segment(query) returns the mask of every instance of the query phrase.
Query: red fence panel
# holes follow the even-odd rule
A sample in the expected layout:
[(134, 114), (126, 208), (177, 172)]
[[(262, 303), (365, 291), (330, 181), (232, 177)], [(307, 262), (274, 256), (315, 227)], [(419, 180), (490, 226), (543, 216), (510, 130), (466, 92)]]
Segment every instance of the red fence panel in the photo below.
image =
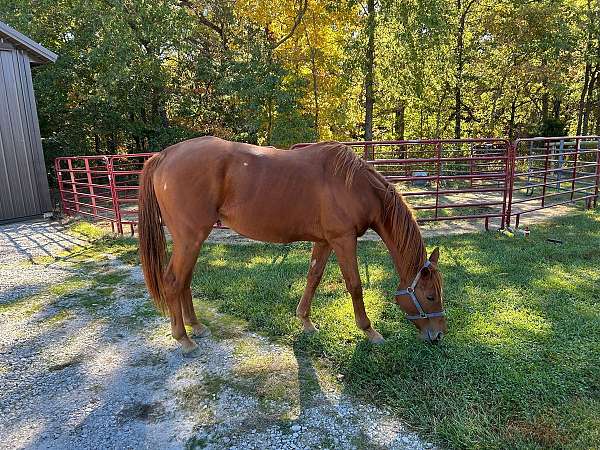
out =
[(560, 205), (581, 203), (588, 208), (597, 205), (600, 168), (600, 136), (576, 136), (574, 137), (557, 137), (518, 139), (514, 145), (515, 155), (509, 206), (507, 216), (509, 226), (513, 215), (518, 226), (521, 215), (547, 208), (555, 207)]
[(114, 231), (122, 232), (118, 226), (118, 220), (113, 199), (113, 185), (109, 167), (109, 158), (105, 156), (80, 156), (76, 157), (60, 157), (55, 160), (55, 169), (58, 181), (58, 190), (60, 195), (63, 212), (67, 215), (80, 215), (97, 220), (105, 220), (111, 223)]
[(369, 156), (368, 162), (389, 180), (394, 182), (415, 211), (419, 222), (477, 219), (485, 219), (486, 227), (490, 218), (497, 218), (503, 228), (507, 208), (508, 176), (510, 162), (511, 144), (506, 139), (481, 139), (362, 142), (351, 142), (345, 143), (364, 156)]
[[(575, 137), (518, 139), (514, 144), (504, 139), (484, 139), (345, 142), (389, 180), (396, 184), (415, 211), (419, 222), (483, 219), (487, 228), (490, 219), (496, 219), (501, 227), (510, 226), (511, 218), (515, 216), (517, 227), (521, 215), (541, 209), (569, 203), (584, 202), (588, 207), (597, 205), (600, 182), (600, 137), (595, 136)], [(133, 235), (137, 222), (137, 198), (139, 187), (139, 176), (146, 161), (153, 153), (56, 158), (55, 164), (63, 212), (67, 215), (79, 215), (110, 222), (114, 231), (122, 234), (128, 224)], [(297, 144), (296, 149), (311, 144)]]

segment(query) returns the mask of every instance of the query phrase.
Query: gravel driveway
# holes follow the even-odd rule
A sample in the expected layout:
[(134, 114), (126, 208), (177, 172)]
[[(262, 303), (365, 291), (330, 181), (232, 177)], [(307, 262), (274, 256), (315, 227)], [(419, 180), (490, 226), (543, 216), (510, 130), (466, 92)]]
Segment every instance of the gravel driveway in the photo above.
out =
[(85, 239), (74, 237), (58, 224), (40, 222), (0, 226), (0, 448), (219, 448), (246, 449), (355, 448), (431, 448), (390, 414), (345, 395), (339, 380), (310, 357), (246, 331), (242, 322), (218, 314), (207, 305), (201, 307), (201, 315), (213, 332), (213, 337), (199, 340), (200, 348), (191, 358), (184, 358), (170, 337), (168, 320), (156, 316), (150, 306), (139, 269), (124, 263), (112, 255), (88, 254), (85, 249), (54, 258), (75, 245), (89, 246)]

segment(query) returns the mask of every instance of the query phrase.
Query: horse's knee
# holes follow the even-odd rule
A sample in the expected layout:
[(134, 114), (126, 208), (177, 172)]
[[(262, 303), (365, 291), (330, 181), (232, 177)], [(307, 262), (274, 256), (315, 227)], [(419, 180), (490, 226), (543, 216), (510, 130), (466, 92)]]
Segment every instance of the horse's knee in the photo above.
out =
[(347, 286), (347, 289), (351, 296), (353, 300), (362, 297), (362, 288), (361, 284), (357, 284), (355, 285), (351, 285)]

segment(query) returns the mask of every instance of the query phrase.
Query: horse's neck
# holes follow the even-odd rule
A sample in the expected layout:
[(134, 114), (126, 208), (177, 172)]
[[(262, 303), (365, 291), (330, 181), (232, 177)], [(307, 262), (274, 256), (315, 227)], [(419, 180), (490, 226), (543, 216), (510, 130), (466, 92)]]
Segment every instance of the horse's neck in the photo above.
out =
[(388, 250), (402, 285), (409, 283), (415, 275), (413, 268), (415, 265), (419, 265), (423, 262), (414, 260), (419, 257), (416, 253), (407, 251), (407, 246), (400, 243), (392, 233), (391, 225), (385, 222), (377, 223), (375, 230), (381, 237)]

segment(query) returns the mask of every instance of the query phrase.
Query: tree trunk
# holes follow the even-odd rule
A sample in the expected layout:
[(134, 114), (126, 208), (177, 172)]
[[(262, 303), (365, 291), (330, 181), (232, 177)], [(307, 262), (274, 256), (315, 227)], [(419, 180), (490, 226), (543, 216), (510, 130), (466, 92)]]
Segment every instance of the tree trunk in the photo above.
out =
[(543, 91), (541, 100), (542, 102), (542, 123), (547, 123), (549, 116), (549, 100), (548, 83), (548, 79), (546, 71), (547, 71), (547, 61), (543, 58), (541, 63), (543, 75), (542, 84)]
[(314, 113), (314, 121), (315, 137), (318, 142), (320, 137), (319, 126), (319, 108), (318, 87), (318, 83), (316, 61), (316, 49), (310, 45), (310, 41), (308, 39), (308, 33), (307, 35), (307, 39), (310, 47), (311, 67), (313, 86)]
[(402, 100), (397, 106), (395, 110), (394, 133), (395, 131), (396, 140), (405, 140), (405, 113), (406, 105)]
[[(395, 110), (394, 130), (396, 139), (401, 141), (405, 140), (405, 113), (406, 105), (402, 100), (397, 106)], [(399, 149), (399, 158), (406, 158), (406, 152), (407, 150), (406, 145), (401, 145)]]
[(513, 141), (515, 133), (514, 130), (515, 125), (516, 109), (517, 97), (514, 97), (512, 102), (511, 105), (511, 112), (509, 124), (509, 128), (508, 133), (510, 142), (511, 141)]
[(273, 122), (273, 102), (271, 97), (270, 96), (267, 102), (267, 116), (268, 114), (267, 128), (266, 145), (269, 146), (271, 145), (272, 134)]
[(461, 119), (462, 107), (462, 83), (464, 63), (464, 35), (465, 21), (466, 17), (462, 10), (462, 0), (457, 0), (456, 5), (459, 16), (459, 22), (456, 37), (456, 68), (455, 107), (455, 130), (454, 134), (456, 139), (461, 139), (462, 129)]
[(364, 139), (368, 141), (373, 140), (373, 118), (374, 96), (374, 56), (375, 22), (375, 0), (367, 0), (367, 8), (368, 12), (367, 21), (367, 31), (368, 39), (366, 56), (365, 79), (365, 112), (364, 135)]
[(560, 119), (560, 112), (561, 104), (561, 100), (559, 97), (555, 97), (553, 103), (553, 118), (557, 120)]
[(117, 141), (116, 137), (113, 132), (107, 136), (107, 149), (109, 154), (115, 154), (117, 149)]
[(589, 130), (588, 127), (589, 119), (591, 111), (593, 104), (593, 99), (595, 84), (597, 80), (598, 76), (598, 69), (592, 73), (588, 86), (587, 93), (585, 103), (585, 107), (582, 120), (582, 129), (581, 131), (583, 135), (587, 135)]
[(584, 108), (585, 104), (585, 100), (587, 96), (588, 87), (591, 69), (591, 64), (588, 62), (585, 67), (584, 83), (581, 92), (578, 110), (577, 135), (581, 135), (583, 116)]

